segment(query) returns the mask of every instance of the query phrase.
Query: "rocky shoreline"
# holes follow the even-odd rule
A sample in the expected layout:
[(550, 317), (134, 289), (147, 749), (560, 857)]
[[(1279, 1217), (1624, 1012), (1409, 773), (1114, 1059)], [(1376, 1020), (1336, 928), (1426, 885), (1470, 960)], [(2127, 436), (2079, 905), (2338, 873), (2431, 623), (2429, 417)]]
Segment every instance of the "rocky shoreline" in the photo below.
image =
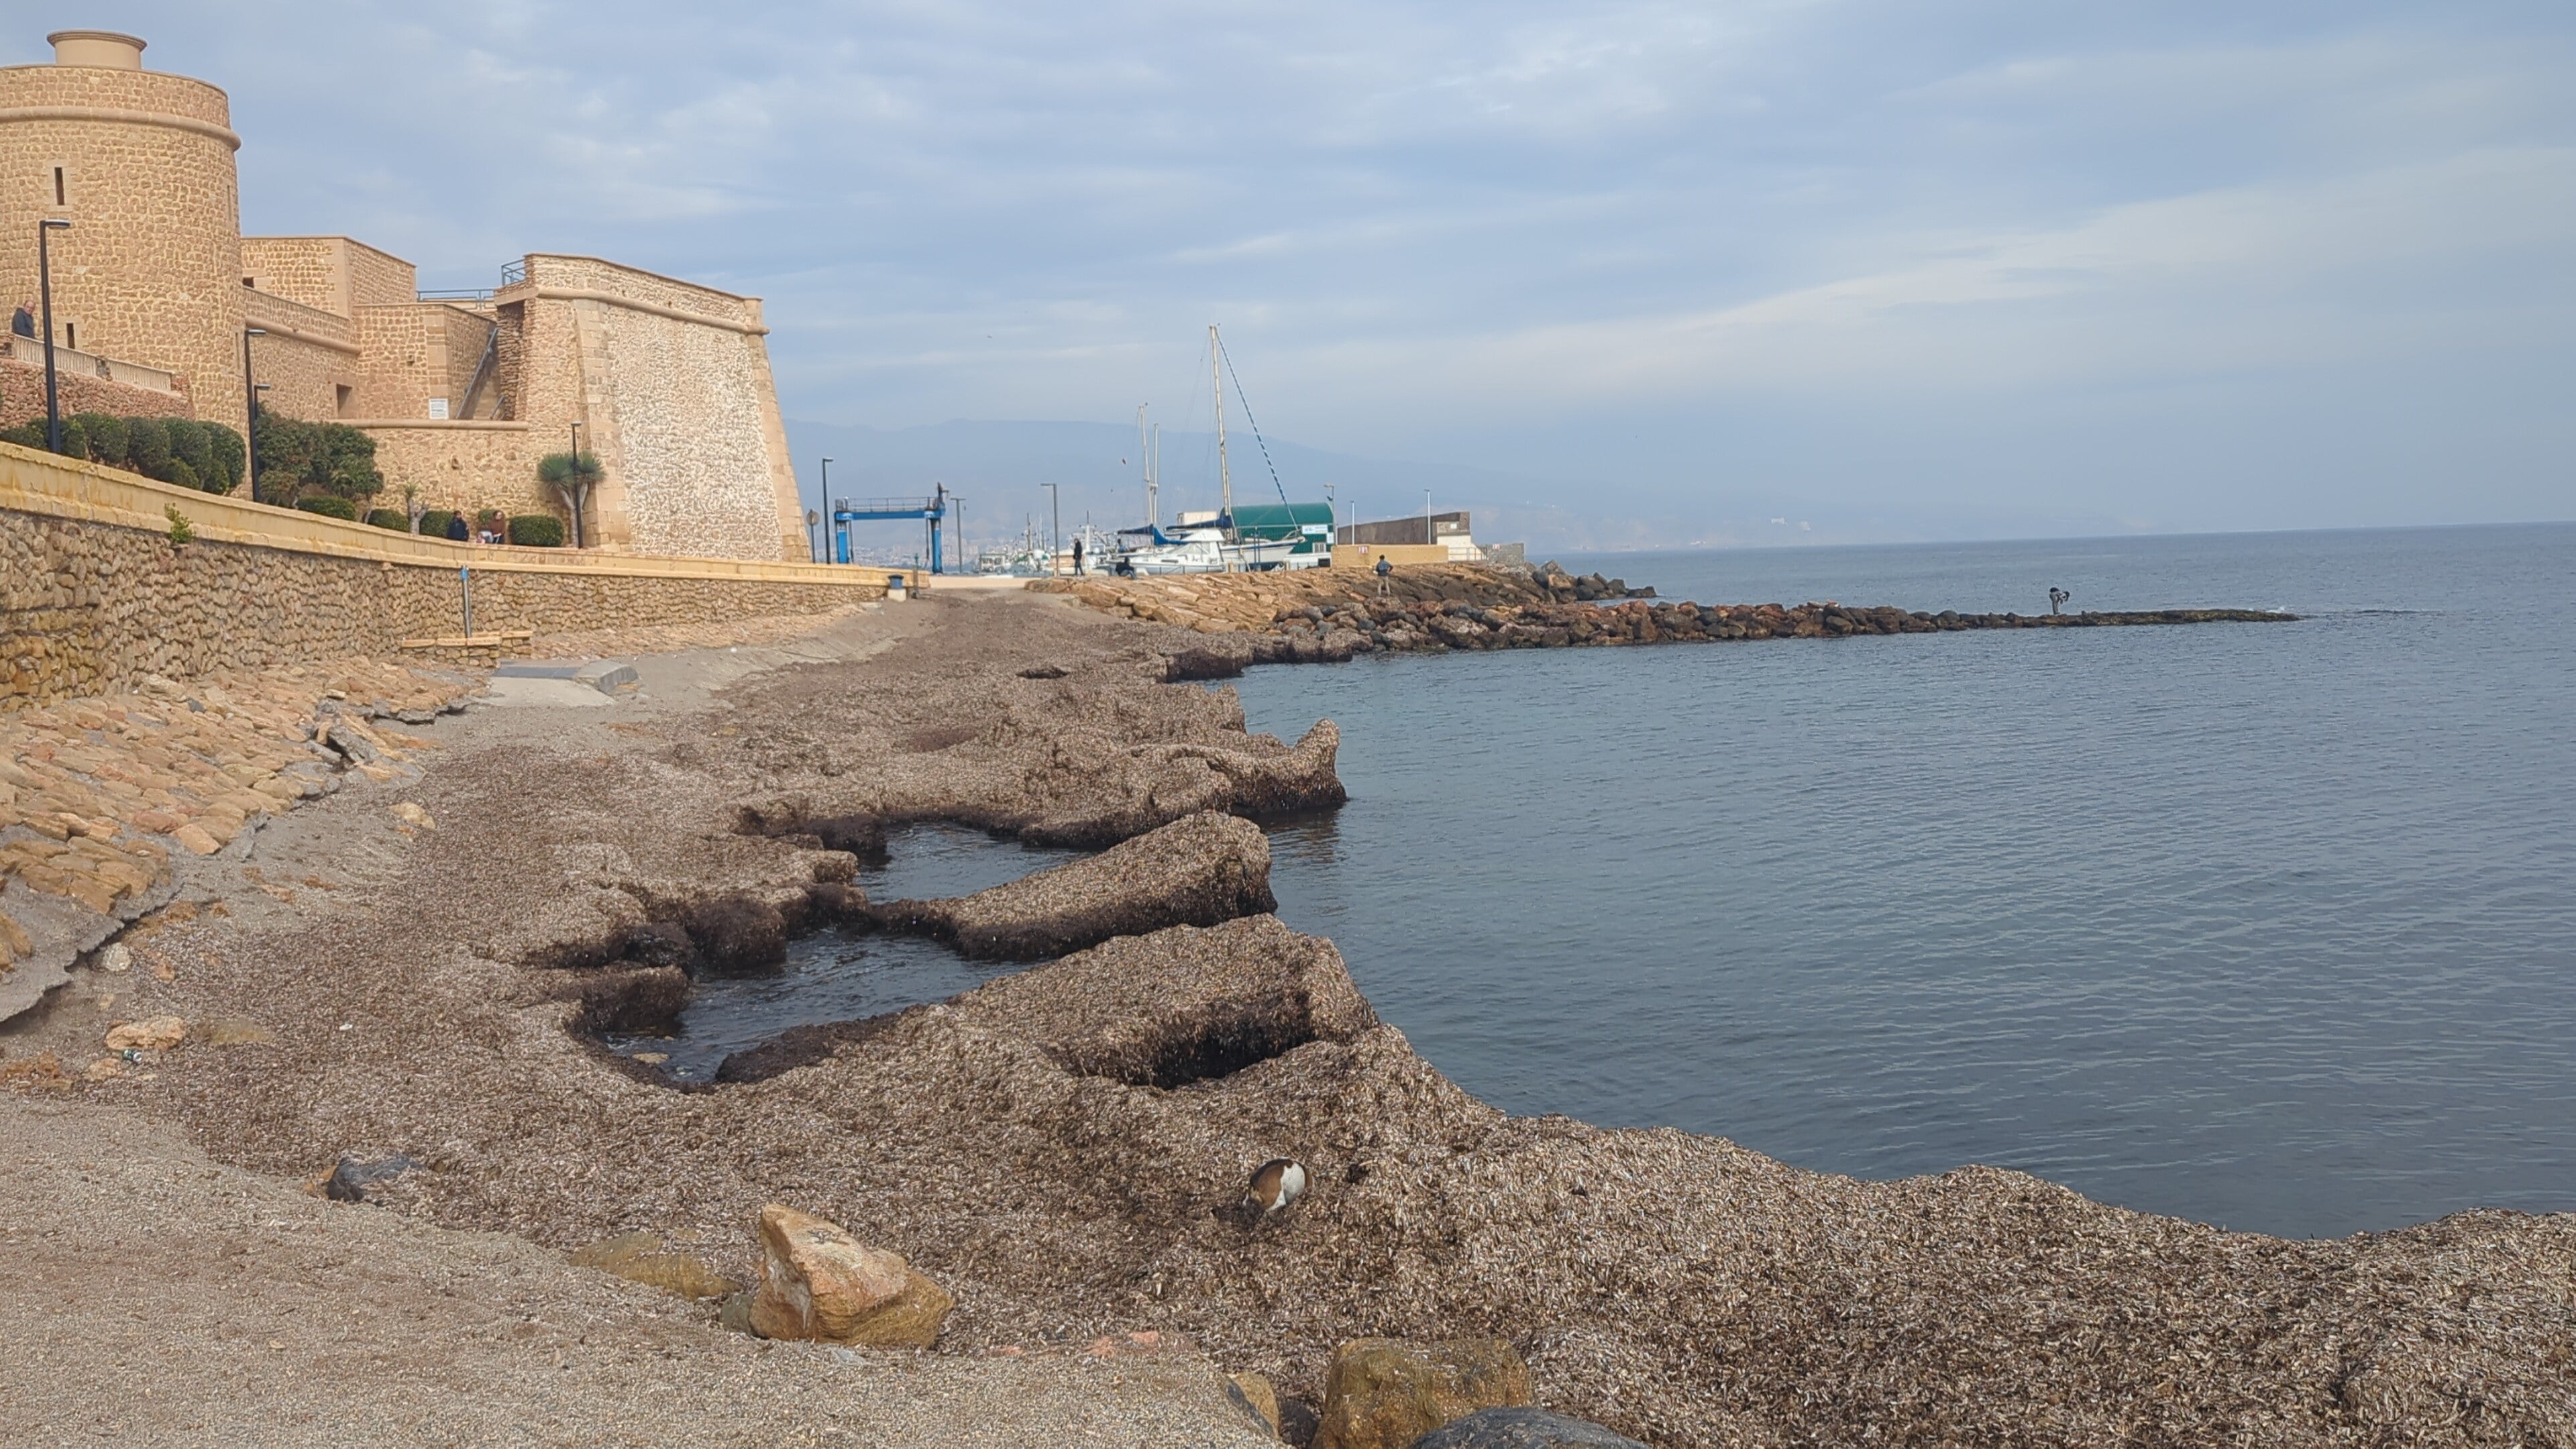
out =
[[(506, 1234), (570, 1254), (645, 1232), (738, 1283), (760, 1268), (747, 1227), (772, 1202), (820, 1216), (924, 1272), (956, 1300), (934, 1355), (1028, 1360), (1185, 1339), (1225, 1370), (1276, 1385), (1280, 1423), (1327, 1402), (1351, 1341), (1504, 1341), (1538, 1404), (1659, 1446), (1990, 1443), (2576, 1444), (2576, 1217), (2483, 1212), (2337, 1242), (2293, 1242), (2123, 1211), (2022, 1174), (1980, 1167), (1884, 1184), (1811, 1173), (1709, 1137), (1508, 1116), (1462, 1093), (1374, 1013), (1336, 949), (1267, 915), (1267, 853), (1238, 820), (1338, 799), (1329, 724), (1294, 745), (1248, 732), (1233, 692), (1170, 685), (1239, 657), (1222, 630), (1124, 623), (1056, 597), (1022, 595), (917, 604), (898, 632), (757, 673), (693, 697), (642, 661), (650, 704), (520, 725), (480, 711), (432, 726), (441, 750), (420, 779), (369, 782), (271, 819), (253, 843), (260, 866), (332, 883), (285, 901), (239, 889), (231, 919), (145, 920), (116, 1014), (243, 1025), (158, 1054), (149, 1070), (46, 1091), (177, 1125), (221, 1163), (306, 1181), (345, 1159), (412, 1163), (334, 1211)], [(948, 1001), (814, 1032), (711, 1089), (684, 1090), (595, 1039), (603, 1014), (685, 994), (694, 972), (751, 968), (784, 933), (831, 922), (986, 936), (995, 955), (1057, 955)], [(883, 825), (943, 819), (1105, 853), (982, 895), (941, 902), (871, 903), (848, 882)], [(109, 1018), (87, 969), (44, 1019), (5, 1041), (8, 1062), (92, 1053)], [(738, 1352), (712, 1304), (668, 1298), (661, 1376)], [(1264, 1219), (1239, 1212), (1247, 1172), (1284, 1156), (1313, 1184), (1292, 1208)]]
[(1067, 594), (1106, 614), (1181, 627), (1216, 637), (1179, 657), (1187, 677), (1220, 677), (1249, 664), (1339, 661), (1370, 652), (1424, 652), (1833, 638), (2011, 629), (2130, 627), (2235, 622), (2296, 622), (2291, 614), (2221, 607), (2049, 614), (1930, 612), (1826, 602), (1711, 605), (1656, 600), (1653, 588), (1629, 589), (1622, 580), (1572, 576), (1552, 563), (1531, 571), (1463, 564), (1408, 566), (1392, 573), (1381, 596), (1375, 577), (1328, 569), (1239, 574), (1042, 580), (1028, 586), (1034, 591)]

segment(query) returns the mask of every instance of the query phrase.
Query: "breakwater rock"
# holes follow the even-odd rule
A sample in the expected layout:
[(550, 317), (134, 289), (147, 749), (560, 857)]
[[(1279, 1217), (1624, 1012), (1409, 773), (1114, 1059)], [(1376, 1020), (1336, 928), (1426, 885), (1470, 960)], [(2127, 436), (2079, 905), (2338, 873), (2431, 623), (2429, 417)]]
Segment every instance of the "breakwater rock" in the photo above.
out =
[(1824, 602), (1715, 605), (1660, 600), (1615, 580), (1575, 579), (1552, 566), (1531, 572), (1457, 564), (1398, 568), (1381, 596), (1375, 577), (1330, 569), (1223, 575), (1038, 581), (1034, 590), (1069, 594), (1102, 611), (1220, 637), (1174, 657), (1170, 678), (1217, 678), (1253, 663), (1340, 661), (1366, 652), (1530, 648), (1838, 637), (1979, 630), (2293, 621), (2294, 615), (2242, 609), (2177, 609), (2049, 614), (1930, 612)]

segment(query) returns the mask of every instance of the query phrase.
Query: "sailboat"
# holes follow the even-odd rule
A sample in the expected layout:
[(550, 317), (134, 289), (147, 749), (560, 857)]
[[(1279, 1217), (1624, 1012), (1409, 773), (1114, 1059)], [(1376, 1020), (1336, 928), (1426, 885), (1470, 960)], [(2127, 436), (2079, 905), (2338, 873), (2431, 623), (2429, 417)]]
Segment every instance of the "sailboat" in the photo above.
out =
[(1211, 323), (1208, 332), (1221, 499), (1220, 509), (1213, 515), (1180, 514), (1171, 530), (1165, 531), (1159, 517), (1158, 430), (1149, 443), (1146, 437), (1143, 410), (1139, 408), (1140, 448), (1144, 461), (1151, 519), (1144, 527), (1119, 530), (1115, 555), (1102, 564), (1100, 571), (1127, 574), (1156, 574), (1255, 571), (1329, 563), (1330, 515), (1327, 507), (1322, 528), (1323, 549), (1319, 554), (1304, 534), (1293, 531), (1283, 538), (1272, 528), (1249, 533), (1239, 526), (1232, 491), (1223, 399), (1222, 350), (1218, 327)]

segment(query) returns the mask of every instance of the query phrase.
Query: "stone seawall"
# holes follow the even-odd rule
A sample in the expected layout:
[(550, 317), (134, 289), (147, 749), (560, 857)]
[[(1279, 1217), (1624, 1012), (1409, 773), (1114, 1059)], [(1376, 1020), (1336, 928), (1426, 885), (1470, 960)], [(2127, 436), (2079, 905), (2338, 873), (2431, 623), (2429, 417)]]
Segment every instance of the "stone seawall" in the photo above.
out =
[(1558, 647), (1827, 637), (2016, 628), (2051, 628), (2292, 621), (2293, 615), (2238, 609), (2179, 609), (2036, 615), (1911, 611), (1891, 606), (1847, 606), (1836, 603), (1705, 605), (1652, 599), (1652, 589), (1630, 591), (1617, 581), (1577, 578), (1549, 568), (1529, 572), (1458, 563), (1397, 568), (1385, 581), (1331, 570), (1123, 579), (1041, 580), (1029, 586), (1036, 591), (1068, 593), (1103, 611), (1220, 636), (1237, 636), (1179, 662), (1183, 674), (1209, 678), (1245, 664), (1345, 659), (1366, 652)]
[[(403, 640), (464, 634), (464, 569), (470, 569), (474, 633), (527, 629), (548, 633), (616, 627), (690, 624), (819, 612), (883, 595), (880, 571), (473, 547), (414, 537), (181, 489), (0, 444), (0, 709), (131, 688), (149, 675), (190, 678), (217, 670), (398, 654)], [(163, 508), (178, 508), (200, 535), (194, 542), (174, 543)]]

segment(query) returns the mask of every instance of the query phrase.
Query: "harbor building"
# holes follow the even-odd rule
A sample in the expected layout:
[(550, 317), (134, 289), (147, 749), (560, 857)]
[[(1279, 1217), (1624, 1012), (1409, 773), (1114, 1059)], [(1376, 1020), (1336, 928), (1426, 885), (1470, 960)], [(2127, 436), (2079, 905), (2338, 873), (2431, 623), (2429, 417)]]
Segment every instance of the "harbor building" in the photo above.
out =
[(1382, 546), (1445, 546), (1450, 562), (1482, 562), (1484, 555), (1472, 538), (1469, 512), (1454, 511), (1350, 524), (1336, 530), (1336, 543), (1347, 545)]
[(344, 421), (374, 436), (390, 507), (414, 489), (423, 508), (569, 513), (536, 476), (541, 456), (578, 447), (599, 457), (606, 472), (580, 522), (589, 543), (639, 553), (801, 560), (808, 556), (802, 512), (771, 377), (760, 301), (596, 258), (533, 252), (505, 266), (492, 289), (422, 293), (412, 263), (347, 236), (242, 236), (230, 101), (216, 85), (143, 67), (144, 40), (102, 31), (52, 34), (53, 64), (0, 68), (0, 300), (14, 324), (0, 360), (0, 424), (43, 415), (38, 221), (69, 222), (42, 232), (63, 410), (192, 417), (245, 429), (252, 403), (288, 418)]

